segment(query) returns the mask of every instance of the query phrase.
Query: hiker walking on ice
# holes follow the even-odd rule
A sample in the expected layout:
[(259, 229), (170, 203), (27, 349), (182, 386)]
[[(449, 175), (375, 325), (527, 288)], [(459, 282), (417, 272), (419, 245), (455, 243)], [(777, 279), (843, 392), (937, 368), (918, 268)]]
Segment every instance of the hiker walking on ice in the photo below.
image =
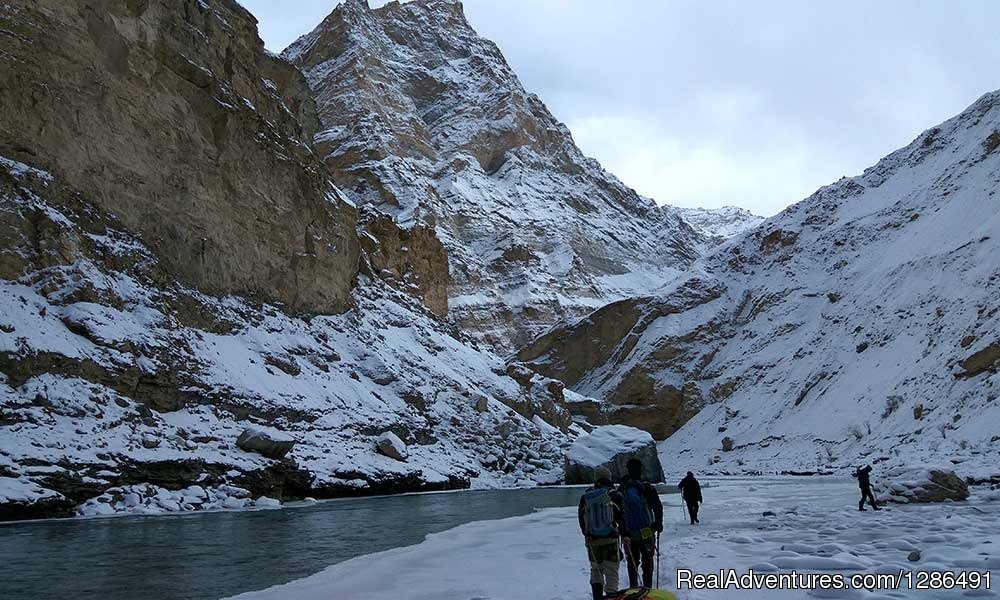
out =
[(622, 480), (619, 487), (623, 503), (624, 527), (623, 536), (630, 587), (637, 587), (638, 571), (641, 565), (643, 587), (650, 588), (653, 584), (653, 572), (657, 541), (656, 534), (662, 532), (663, 514), (662, 504), (654, 487), (642, 479), (642, 464), (640, 460), (633, 458), (626, 463), (627, 474)]
[(621, 555), (619, 550), (620, 536), (624, 522), (622, 507), (622, 496), (613, 487), (610, 470), (602, 466), (595, 469), (595, 485), (587, 490), (580, 500), (578, 514), (581, 531), (585, 538), (591, 570), (590, 575), (591, 586), (594, 600), (602, 600), (606, 590), (610, 596), (617, 593), (619, 584), (619, 566)]
[(867, 499), (874, 510), (880, 510), (877, 504), (871, 488), (870, 475), (873, 468), (869, 465), (863, 468), (859, 468), (853, 475), (857, 478), (861, 493), (861, 498), (859, 502), (859, 511), (865, 511), (864, 504)]
[(703, 500), (700, 484), (691, 471), (688, 471), (685, 477), (678, 483), (678, 489), (681, 491), (682, 497), (686, 505), (690, 519), (692, 525), (699, 523), (698, 515), (699, 505)]

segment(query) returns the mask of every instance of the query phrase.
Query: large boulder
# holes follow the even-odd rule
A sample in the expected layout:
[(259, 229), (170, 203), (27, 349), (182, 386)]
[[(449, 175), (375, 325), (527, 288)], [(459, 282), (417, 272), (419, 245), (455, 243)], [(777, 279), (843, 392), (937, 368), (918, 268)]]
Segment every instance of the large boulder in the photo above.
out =
[(933, 468), (897, 469), (886, 473), (885, 482), (880, 491), (883, 499), (891, 502), (908, 503), (926, 503), (950, 501), (965, 501), (970, 495), (967, 483), (952, 470), (944, 468)]
[(294, 439), (284, 435), (246, 427), (237, 440), (237, 446), (244, 451), (255, 452), (269, 458), (276, 459), (283, 459), (296, 443)]
[(654, 439), (648, 432), (624, 425), (610, 425), (595, 428), (590, 434), (580, 436), (575, 440), (565, 458), (565, 483), (570, 484), (593, 483), (595, 470), (602, 465), (611, 471), (613, 479), (617, 480), (626, 474), (626, 463), (632, 458), (638, 458), (643, 464), (643, 479), (653, 483), (664, 482), (663, 470), (659, 460)]
[(387, 431), (380, 436), (376, 442), (376, 448), (379, 453), (399, 461), (406, 461), (408, 456), (408, 450), (406, 444), (394, 433)]

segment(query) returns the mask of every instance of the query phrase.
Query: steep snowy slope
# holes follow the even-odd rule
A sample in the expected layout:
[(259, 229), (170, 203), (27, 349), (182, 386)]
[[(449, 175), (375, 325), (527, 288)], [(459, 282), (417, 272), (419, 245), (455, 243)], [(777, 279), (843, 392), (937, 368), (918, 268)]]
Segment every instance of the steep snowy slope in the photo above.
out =
[(452, 320), (505, 353), (511, 351), (560, 318), (579, 315), (617, 299), (648, 293), (694, 261), (704, 240), (670, 208), (662, 209), (634, 192), (578, 151), (567, 128), (555, 119), (537, 97), (526, 92), (494, 43), (479, 37), (465, 19), (460, 3), (447, 0), (419, 0), (370, 9), (364, 0), (346, 0), (313, 31), (289, 47), (283, 54), (303, 69), (314, 93), (323, 130), (315, 138), (336, 182), (356, 203), (370, 205), (391, 214), (403, 227), (422, 222), (434, 225), (449, 254), (450, 282), (448, 293)]
[[(86, 512), (189, 510), (206, 505), (243, 506), (247, 495), (276, 497), (329, 496), (558, 480), (569, 421), (558, 382), (508, 370), (497, 356), (474, 350), (460, 332), (434, 318), (417, 301), (383, 284), (383, 274), (410, 245), (433, 257), (436, 241), (365, 217), (359, 241), (356, 209), (328, 180), (311, 144), (310, 97), (300, 74), (286, 62), (265, 53), (252, 16), (231, 0), (163, 0), (80, 3), (63, 0), (19, 0), (0, 4), (0, 244), (0, 519), (72, 514), (87, 499)], [(378, 441), (390, 431), (407, 445), (405, 453), (377, 452)], [(239, 438), (246, 428), (262, 431), (273, 440)]]
[[(555, 425), (567, 426), (567, 412), (544, 378), (515, 382), (497, 357), (474, 350), (446, 330), (415, 301), (363, 276), (353, 293), (354, 309), (341, 315), (294, 318), (274, 306), (231, 297), (211, 297), (181, 286), (158, 283), (170, 278), (146, 247), (89, 204), (72, 207), (57, 179), (20, 163), (0, 158), (0, 217), (5, 267), (18, 267), (19, 275), (0, 274), (0, 519), (70, 513), (76, 505), (115, 486), (147, 482), (170, 488), (230, 484), (273, 497), (329, 496), (483, 485), (512, 485), (561, 479), (562, 447), (570, 441)], [(297, 441), (285, 460), (274, 460), (236, 447), (237, 439), (247, 426)], [(409, 445), (405, 462), (375, 453), (377, 437), (389, 430)]]
[[(857, 460), (900, 462), (955, 458), (985, 465), (997, 459), (1000, 380), (1000, 194), (1000, 91), (982, 97), (960, 115), (932, 129), (855, 178), (843, 179), (717, 249), (663, 295), (611, 305), (564, 329), (551, 332), (521, 352), (520, 358), (579, 392), (623, 405), (608, 410), (621, 411), (629, 423), (630, 410), (667, 425), (657, 432), (662, 439), (697, 411), (696, 415), (661, 445), (666, 461), (736, 470), (845, 467)], [(652, 402), (661, 402), (659, 411), (641, 411)], [(585, 341), (592, 352), (580, 354)]]

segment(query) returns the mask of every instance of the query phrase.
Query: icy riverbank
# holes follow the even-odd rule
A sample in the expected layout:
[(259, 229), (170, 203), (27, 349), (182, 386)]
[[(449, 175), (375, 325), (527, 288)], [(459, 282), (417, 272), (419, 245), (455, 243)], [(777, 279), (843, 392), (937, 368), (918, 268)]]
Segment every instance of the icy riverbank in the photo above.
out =
[[(982, 488), (977, 489), (968, 503), (893, 507), (884, 511), (860, 513), (855, 509), (857, 486), (848, 478), (761, 478), (706, 479), (703, 525), (694, 527), (685, 524), (678, 496), (665, 496), (667, 523), (662, 539), (661, 585), (676, 590), (676, 570), (680, 567), (707, 574), (726, 569), (788, 572), (792, 570), (827, 573), (879, 573), (909, 570), (991, 571), (991, 580), (996, 583), (1000, 562), (1000, 503), (988, 501)], [(237, 596), (240, 600), (357, 598), (427, 600), (441, 598), (524, 599), (584, 597), (588, 591), (586, 557), (573, 508), (554, 508), (517, 518), (472, 523), (430, 536), (420, 544), (360, 557), (332, 566), (316, 575), (263, 591)], [(802, 591), (678, 591), (679, 599), (719, 598), (923, 598), (996, 597), (995, 591), (848, 591), (822, 593)], [(908, 555), (915, 550), (921, 553), (920, 561), (909, 562)]]

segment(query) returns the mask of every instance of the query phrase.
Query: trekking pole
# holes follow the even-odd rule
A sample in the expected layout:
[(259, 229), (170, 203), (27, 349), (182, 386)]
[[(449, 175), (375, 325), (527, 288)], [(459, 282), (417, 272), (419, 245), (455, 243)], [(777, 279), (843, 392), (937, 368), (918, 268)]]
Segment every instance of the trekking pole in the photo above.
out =
[(660, 562), (660, 534), (658, 531), (656, 538), (656, 583), (655, 587), (659, 588)]

